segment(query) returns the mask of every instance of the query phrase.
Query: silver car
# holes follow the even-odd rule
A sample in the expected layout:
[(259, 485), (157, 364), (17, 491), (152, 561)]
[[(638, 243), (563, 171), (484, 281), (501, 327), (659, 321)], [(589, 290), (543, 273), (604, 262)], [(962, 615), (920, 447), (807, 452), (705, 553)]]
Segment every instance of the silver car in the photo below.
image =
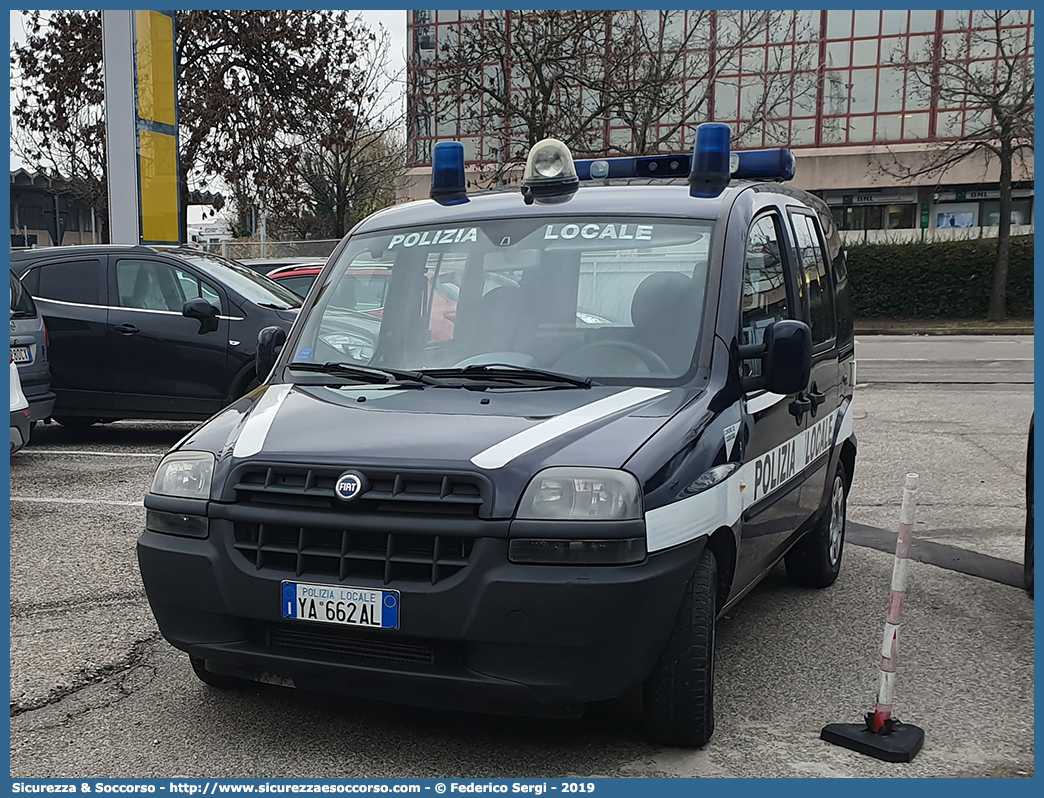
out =
[(50, 417), (55, 403), (55, 395), (50, 386), (51, 378), (49, 367), (48, 338), (45, 324), (31, 295), (25, 289), (16, 275), (12, 271), (10, 289), (10, 323), (11, 339), (10, 350), (11, 360), (17, 367), (22, 390), (29, 403), (29, 419), (31, 424)]

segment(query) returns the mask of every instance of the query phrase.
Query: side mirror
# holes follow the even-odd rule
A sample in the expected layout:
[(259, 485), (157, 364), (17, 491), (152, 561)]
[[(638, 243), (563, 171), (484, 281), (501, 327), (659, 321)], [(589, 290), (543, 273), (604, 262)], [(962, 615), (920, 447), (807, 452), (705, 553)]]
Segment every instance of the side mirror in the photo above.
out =
[(259, 382), (263, 382), (272, 370), (278, 355), (287, 338), (286, 330), (277, 326), (271, 326), (262, 329), (259, 333), (255, 358), (256, 375)]
[(775, 322), (765, 329), (763, 344), (740, 347), (740, 358), (745, 359), (759, 359), (761, 363), (761, 373), (758, 377), (745, 379), (744, 390), (763, 388), (773, 393), (785, 395), (803, 392), (808, 386), (811, 376), (812, 340), (810, 328), (806, 323), (794, 320), (781, 320)]
[(197, 319), (200, 324), (198, 335), (216, 331), (219, 326), (218, 309), (205, 299), (196, 298), (186, 302), (183, 306), (182, 315), (189, 318)]

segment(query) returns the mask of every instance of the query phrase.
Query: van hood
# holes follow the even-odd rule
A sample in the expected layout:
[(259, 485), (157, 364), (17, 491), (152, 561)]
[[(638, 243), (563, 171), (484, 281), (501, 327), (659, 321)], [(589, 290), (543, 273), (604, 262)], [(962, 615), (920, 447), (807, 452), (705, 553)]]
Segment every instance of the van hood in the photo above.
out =
[(597, 386), (586, 389), (472, 389), (432, 387), (403, 389), (374, 387), (273, 384), (260, 388), (234, 404), (185, 439), (183, 448), (213, 450), (229, 469), (249, 458), (266, 462), (340, 466), (346, 468), (408, 468), (414, 470), (470, 471), (484, 474), (501, 487), (516, 483), (518, 491), (540, 469), (560, 465), (619, 468), (675, 413), (697, 393), (694, 389)]

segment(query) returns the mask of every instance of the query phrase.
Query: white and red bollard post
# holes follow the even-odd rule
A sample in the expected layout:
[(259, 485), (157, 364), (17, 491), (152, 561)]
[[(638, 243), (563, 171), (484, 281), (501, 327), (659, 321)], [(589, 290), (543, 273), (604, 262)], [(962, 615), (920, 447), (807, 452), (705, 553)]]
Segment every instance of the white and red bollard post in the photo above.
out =
[(890, 594), (881, 649), (880, 675), (877, 700), (874, 711), (866, 715), (864, 724), (830, 724), (821, 731), (821, 739), (886, 761), (897, 762), (910, 762), (923, 746), (924, 732), (918, 727), (903, 723), (892, 717), (900, 625), (904, 601), (918, 486), (918, 474), (906, 475), (900, 518)]
[(901, 510), (891, 588), (882, 643), (878, 696), (874, 712), (867, 715), (867, 723), (872, 732), (880, 732), (891, 719), (895, 684), (899, 633), (905, 590), (918, 487), (918, 474), (907, 474)]

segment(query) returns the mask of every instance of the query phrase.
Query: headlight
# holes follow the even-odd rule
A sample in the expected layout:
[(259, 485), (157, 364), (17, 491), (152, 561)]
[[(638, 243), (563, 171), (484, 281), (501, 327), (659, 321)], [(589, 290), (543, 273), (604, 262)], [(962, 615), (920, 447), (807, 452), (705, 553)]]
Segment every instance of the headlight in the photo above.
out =
[(629, 520), (642, 518), (641, 492), (636, 478), (627, 472), (609, 469), (570, 467), (557, 467), (544, 470), (532, 479), (523, 495), (516, 518), (524, 520)]
[(154, 478), (151, 489), (152, 493), (161, 495), (201, 499), (209, 499), (215, 462), (215, 456), (208, 452), (180, 451), (168, 455), (161, 463)]

